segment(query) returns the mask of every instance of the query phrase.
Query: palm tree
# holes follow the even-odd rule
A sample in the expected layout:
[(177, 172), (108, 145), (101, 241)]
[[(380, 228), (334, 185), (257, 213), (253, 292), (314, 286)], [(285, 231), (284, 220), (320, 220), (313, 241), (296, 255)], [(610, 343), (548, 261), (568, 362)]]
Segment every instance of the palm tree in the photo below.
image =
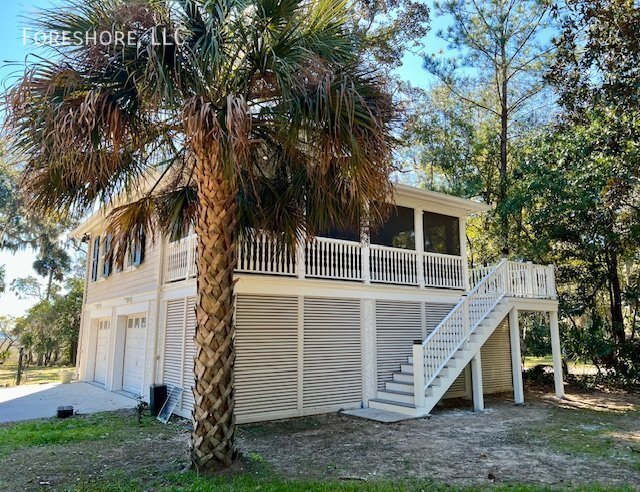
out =
[(350, 29), (348, 9), (344, 0), (74, 0), (36, 15), (31, 21), (34, 31), (67, 33), (72, 42), (28, 63), (23, 78), (8, 91), (8, 122), (14, 151), (24, 156), (23, 182), (32, 207), (45, 211), (81, 213), (99, 203), (112, 205), (108, 223), (116, 256), (121, 256), (133, 230), (175, 235), (193, 225), (197, 234), (197, 317), (192, 452), (192, 464), (201, 471), (234, 461), (234, 273), (238, 238), (255, 230), (270, 231), (292, 245), (331, 223), (346, 226), (365, 214), (373, 224), (381, 218), (390, 193), (393, 106), (382, 79), (363, 60), (360, 44)]

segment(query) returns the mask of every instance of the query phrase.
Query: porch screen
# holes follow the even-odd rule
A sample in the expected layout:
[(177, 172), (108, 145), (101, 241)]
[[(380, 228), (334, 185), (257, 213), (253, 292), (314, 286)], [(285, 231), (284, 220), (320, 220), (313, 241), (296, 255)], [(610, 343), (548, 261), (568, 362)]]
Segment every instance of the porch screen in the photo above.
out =
[(459, 218), (430, 212), (424, 212), (423, 217), (424, 238), (425, 244), (424, 251), (429, 252), (460, 256), (460, 241)]
[(372, 231), (371, 238), (371, 244), (381, 245), (398, 248), (407, 249), (415, 249), (414, 209), (405, 207), (397, 206), (392, 210), (388, 219), (385, 224)]

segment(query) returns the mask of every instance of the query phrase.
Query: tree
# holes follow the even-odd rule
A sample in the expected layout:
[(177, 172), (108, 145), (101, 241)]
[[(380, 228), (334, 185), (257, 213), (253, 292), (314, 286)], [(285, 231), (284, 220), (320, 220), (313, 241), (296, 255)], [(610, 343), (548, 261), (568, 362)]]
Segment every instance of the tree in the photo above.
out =
[(472, 0), (447, 0), (436, 4), (437, 13), (452, 17), (452, 25), (439, 35), (459, 54), (456, 58), (442, 59), (435, 56), (425, 58), (425, 68), (437, 76), (446, 87), (459, 99), (477, 110), (481, 110), (496, 121), (499, 150), (498, 172), (499, 180), (494, 198), (500, 225), (500, 235), (503, 253), (509, 252), (510, 241), (509, 211), (506, 206), (509, 186), (509, 140), (519, 125), (527, 125), (533, 113), (539, 109), (537, 98), (545, 87), (542, 76), (553, 48), (544, 40), (544, 34), (550, 26), (550, 2), (534, 0), (487, 0), (483, 2)]
[(9, 316), (0, 316), (0, 363), (3, 363), (10, 355), (10, 350), (18, 341), (14, 331), (15, 323), (15, 319)]
[[(547, 208), (533, 199), (528, 199), (533, 231), (547, 239), (555, 254), (560, 254), (568, 284), (583, 286), (569, 295), (568, 304), (574, 316), (586, 315), (589, 333), (606, 333), (596, 355), (605, 365), (626, 376), (635, 374), (636, 380), (640, 377), (640, 363), (636, 341), (637, 303), (638, 298), (637, 277), (638, 240), (640, 236), (640, 190), (637, 174), (640, 163), (640, 153), (637, 143), (640, 139), (640, 76), (637, 68), (640, 63), (640, 43), (637, 36), (637, 27), (640, 23), (640, 10), (633, 1), (570, 0), (557, 11), (561, 22), (561, 34), (557, 40), (557, 54), (548, 79), (559, 96), (561, 118), (549, 134), (536, 141), (527, 163), (532, 179), (521, 185), (541, 190), (542, 196), (562, 196), (562, 202)], [(546, 228), (541, 232), (537, 227), (544, 221)], [(541, 237), (534, 242), (540, 250)], [(579, 323), (573, 323), (575, 332)]]
[[(34, 353), (37, 358), (37, 365), (50, 365), (64, 363), (75, 364), (78, 338), (82, 308), (84, 279), (75, 277), (67, 281), (64, 292), (51, 292), (50, 296), (46, 299), (44, 292), (37, 291), (41, 296), (36, 304), (27, 310), (24, 316), (16, 319), (14, 333), (19, 338), (20, 344), (28, 350), (31, 358)], [(34, 293), (33, 289), (40, 288), (40, 282), (31, 276), (34, 282), (27, 282), (23, 284), (26, 291)]]
[(45, 300), (45, 296), (42, 290), (42, 287), (39, 279), (33, 276), (15, 278), (11, 283), (10, 289), (15, 293), (18, 298), (23, 299), (28, 299), (30, 298), (40, 300)]
[[(9, 120), (15, 148), (25, 159), (24, 182), (32, 207), (47, 211), (83, 211), (98, 201), (104, 204), (122, 203), (110, 215), (111, 244), (117, 261), (121, 261), (132, 234), (142, 230), (174, 235), (193, 223), (198, 237), (197, 258), (196, 345), (192, 453), (193, 465), (202, 471), (235, 459), (233, 307), (237, 238), (260, 228), (291, 244), (331, 223), (350, 225), (366, 215), (374, 225), (383, 216), (390, 193), (393, 103), (377, 73), (362, 62), (364, 47), (350, 25), (351, 12), (341, 0), (294, 1), (276, 0), (160, 1), (91, 0), (64, 4), (31, 19), (36, 30), (78, 33), (83, 40), (98, 32), (112, 32), (111, 44), (89, 42), (58, 47), (57, 55), (36, 60), (26, 69), (24, 79), (10, 91)], [(115, 41), (118, 31), (137, 41), (136, 46)]]

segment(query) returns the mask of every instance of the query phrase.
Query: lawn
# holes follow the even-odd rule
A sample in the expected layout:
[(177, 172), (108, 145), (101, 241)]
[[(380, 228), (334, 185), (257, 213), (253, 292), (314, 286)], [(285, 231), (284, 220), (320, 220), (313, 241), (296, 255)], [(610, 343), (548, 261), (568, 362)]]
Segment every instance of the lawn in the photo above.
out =
[[(59, 382), (59, 371), (64, 369), (73, 370), (74, 366), (50, 367), (28, 366), (23, 372), (21, 384), (35, 384), (55, 382)], [(0, 388), (5, 387), (14, 386), (17, 372), (17, 362), (12, 361), (8, 361), (0, 365)]]
[[(570, 374), (575, 376), (588, 375), (592, 375), (597, 373), (597, 369), (593, 364), (574, 361), (568, 361), (567, 363)], [(553, 366), (553, 360), (551, 355), (541, 357), (524, 357), (524, 370), (529, 369), (538, 365), (542, 365)]]
[(140, 426), (133, 411), (112, 412), (61, 420), (44, 420), (0, 426), (0, 490), (80, 490), (93, 491), (166, 490), (353, 491), (474, 490), (487, 489), (523, 491), (550, 490), (564, 485), (576, 490), (636, 490), (640, 483), (640, 400), (634, 396), (596, 393), (572, 394), (560, 404), (547, 394), (528, 394), (526, 406), (516, 406), (505, 400), (487, 399), (488, 411), (478, 414), (462, 408), (437, 410), (431, 418), (385, 425), (334, 414), (238, 427), (238, 445), (244, 458), (232, 472), (215, 476), (202, 476), (187, 470), (189, 422), (175, 418), (166, 426), (147, 415)]

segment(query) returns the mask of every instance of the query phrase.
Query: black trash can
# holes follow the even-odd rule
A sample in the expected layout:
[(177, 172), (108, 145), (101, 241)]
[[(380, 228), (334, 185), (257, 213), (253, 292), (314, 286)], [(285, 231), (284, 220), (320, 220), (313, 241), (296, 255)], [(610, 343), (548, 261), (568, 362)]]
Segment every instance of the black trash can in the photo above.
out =
[(158, 415), (167, 398), (167, 386), (164, 384), (154, 384), (150, 386), (150, 405), (149, 405), (151, 413), (154, 417)]

